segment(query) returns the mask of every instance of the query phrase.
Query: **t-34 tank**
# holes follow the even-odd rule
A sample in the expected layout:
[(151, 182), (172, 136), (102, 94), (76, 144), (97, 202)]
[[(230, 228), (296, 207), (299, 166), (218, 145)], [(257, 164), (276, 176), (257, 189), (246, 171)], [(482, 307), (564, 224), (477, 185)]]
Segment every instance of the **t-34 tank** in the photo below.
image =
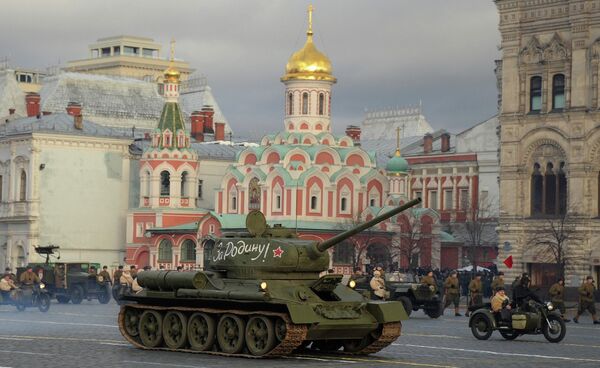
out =
[(136, 294), (124, 297), (128, 301), (121, 308), (118, 321), (121, 332), (128, 341), (139, 348), (194, 352), (249, 357), (280, 356), (309, 345), (316, 351), (338, 351), (353, 354), (370, 354), (378, 351), (395, 341), (401, 332), (401, 321), (408, 318), (400, 301), (371, 301), (353, 289), (352, 281), (348, 286), (341, 283), (342, 275), (328, 274), (319, 278), (319, 274), (328, 269), (329, 257), (327, 250), (351, 236), (391, 217), (419, 203), (421, 199), (417, 199), (322, 242), (297, 239), (294, 231), (278, 227), (268, 228), (262, 213), (255, 211), (248, 215), (246, 221), (248, 233), (227, 235), (217, 240), (212, 255), (212, 261), (205, 271), (191, 272), (159, 271), (146, 271), (138, 274), (138, 282), (145, 289)]

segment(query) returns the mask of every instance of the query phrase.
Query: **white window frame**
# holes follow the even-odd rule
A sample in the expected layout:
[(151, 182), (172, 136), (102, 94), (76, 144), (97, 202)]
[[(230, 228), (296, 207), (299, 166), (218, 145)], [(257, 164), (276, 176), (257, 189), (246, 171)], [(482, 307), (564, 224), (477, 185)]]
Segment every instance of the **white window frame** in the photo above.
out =
[(438, 199), (437, 194), (438, 196), (438, 191), (436, 190), (429, 190), (428, 195), (429, 208), (436, 210), (438, 209)]
[(283, 191), (280, 185), (278, 183), (273, 190), (272, 211), (275, 212), (281, 212), (282, 210), (282, 202), (283, 197), (282, 195)]
[[(309, 206), (309, 212), (312, 213), (320, 213), (321, 211), (322, 199), (321, 200), (322, 194), (322, 193), (320, 189), (317, 185), (313, 185), (309, 191), (310, 195)], [(312, 203), (312, 197), (316, 197), (316, 204), (315, 208), (313, 208)]]
[[(448, 189), (444, 190), (444, 210), (450, 210), (454, 209), (454, 205), (453, 190), (451, 189)], [(450, 203), (448, 203), (448, 200), (450, 200)]]
[(229, 192), (229, 196), (228, 205), (229, 212), (237, 212), (238, 203), (238, 192), (236, 187), (232, 186)]
[[(350, 214), (351, 210), (351, 202), (350, 197), (351, 199), (351, 194), (350, 190), (347, 186), (343, 186), (340, 192), (340, 194), (339, 213), (342, 214)], [(346, 201), (346, 208), (344, 209), (342, 205), (344, 198)]]

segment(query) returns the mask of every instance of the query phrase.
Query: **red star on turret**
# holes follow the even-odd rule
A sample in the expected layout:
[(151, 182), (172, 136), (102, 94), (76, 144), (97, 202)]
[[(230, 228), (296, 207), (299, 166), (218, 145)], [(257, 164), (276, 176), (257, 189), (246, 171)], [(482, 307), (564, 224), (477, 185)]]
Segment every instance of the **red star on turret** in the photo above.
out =
[(273, 258), (277, 257), (281, 258), (281, 257), (284, 252), (284, 251), (279, 245), (278, 248), (274, 250), (273, 251), (274, 255), (273, 253)]

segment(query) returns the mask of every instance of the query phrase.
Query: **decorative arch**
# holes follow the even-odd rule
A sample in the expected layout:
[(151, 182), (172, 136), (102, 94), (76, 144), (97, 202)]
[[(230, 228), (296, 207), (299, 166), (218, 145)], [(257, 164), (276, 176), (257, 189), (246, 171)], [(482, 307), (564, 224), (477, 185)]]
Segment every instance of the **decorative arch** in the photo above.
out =
[(351, 153), (346, 159), (346, 165), (350, 166), (354, 166), (365, 167), (365, 161), (361, 154), (355, 153)]
[(299, 129), (302, 130), (309, 130), (309, 124), (306, 122), (302, 122)]
[(280, 160), (280, 156), (278, 152), (271, 152), (267, 155), (266, 162), (268, 164), (278, 164)]
[(245, 155), (244, 160), (244, 165), (255, 165), (257, 161), (257, 158), (255, 154), (253, 153), (249, 153)]
[(553, 146), (557, 149), (561, 156), (567, 161), (568, 157), (567, 153), (563, 147), (568, 145), (565, 137), (560, 132), (556, 130), (552, 130), (548, 131), (548, 128), (543, 128), (546, 130), (546, 134), (551, 133), (555, 137), (547, 138), (537, 138), (533, 135), (533, 131), (531, 134), (527, 134), (522, 140), (524, 147), (528, 147), (524, 150), (524, 154), (522, 156), (521, 164), (527, 166), (532, 164), (532, 157), (535, 151), (540, 147), (545, 145), (549, 146)]

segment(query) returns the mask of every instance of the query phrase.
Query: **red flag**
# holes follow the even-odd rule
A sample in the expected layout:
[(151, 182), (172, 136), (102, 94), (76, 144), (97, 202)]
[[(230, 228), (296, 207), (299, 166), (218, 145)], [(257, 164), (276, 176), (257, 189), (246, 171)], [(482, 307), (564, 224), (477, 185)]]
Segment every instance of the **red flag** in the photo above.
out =
[(512, 255), (508, 257), (502, 262), (510, 269), (511, 267), (512, 269), (513, 263), (513, 259)]

